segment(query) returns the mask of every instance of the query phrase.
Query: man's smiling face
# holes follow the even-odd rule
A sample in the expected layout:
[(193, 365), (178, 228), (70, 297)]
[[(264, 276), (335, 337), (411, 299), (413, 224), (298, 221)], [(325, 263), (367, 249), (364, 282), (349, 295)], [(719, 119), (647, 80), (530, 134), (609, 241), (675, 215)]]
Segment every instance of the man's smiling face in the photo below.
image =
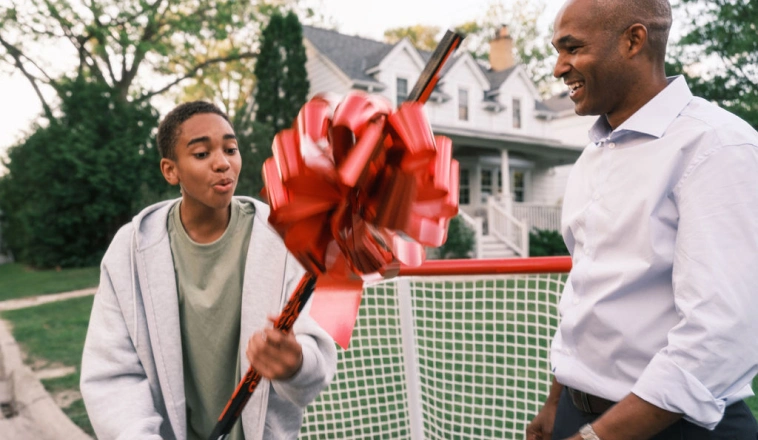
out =
[(598, 11), (594, 0), (575, 0), (567, 2), (556, 18), (552, 42), (559, 55), (554, 70), (554, 76), (562, 79), (569, 88), (570, 97), (574, 103), (576, 113), (580, 115), (600, 115), (612, 113), (622, 106), (629, 92), (624, 84), (627, 76), (624, 71), (625, 61), (620, 52), (620, 34), (615, 34), (604, 29), (601, 15)]

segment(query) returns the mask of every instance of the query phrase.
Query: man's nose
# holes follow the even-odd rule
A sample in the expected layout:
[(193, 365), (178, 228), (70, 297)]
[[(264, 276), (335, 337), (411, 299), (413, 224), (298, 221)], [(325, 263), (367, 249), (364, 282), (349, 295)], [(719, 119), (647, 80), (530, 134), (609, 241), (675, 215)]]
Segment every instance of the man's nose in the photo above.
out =
[(567, 63), (562, 55), (559, 55), (553, 70), (554, 77), (559, 78), (563, 77), (571, 68), (569, 64)]

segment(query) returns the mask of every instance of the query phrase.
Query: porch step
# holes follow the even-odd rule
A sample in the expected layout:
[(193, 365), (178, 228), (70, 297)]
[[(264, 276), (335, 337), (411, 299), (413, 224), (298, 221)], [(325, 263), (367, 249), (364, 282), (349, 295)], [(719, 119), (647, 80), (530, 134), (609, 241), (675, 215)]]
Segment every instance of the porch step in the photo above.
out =
[(485, 259), (512, 258), (517, 257), (516, 253), (500, 240), (493, 236), (487, 235), (482, 237), (482, 258)]

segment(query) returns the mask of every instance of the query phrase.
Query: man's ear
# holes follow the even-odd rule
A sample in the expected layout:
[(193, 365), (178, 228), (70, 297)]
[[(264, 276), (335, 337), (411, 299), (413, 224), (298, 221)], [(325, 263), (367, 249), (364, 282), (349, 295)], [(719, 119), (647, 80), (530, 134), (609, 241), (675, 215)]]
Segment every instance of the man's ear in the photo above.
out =
[(171, 185), (175, 185), (179, 184), (179, 177), (177, 172), (176, 163), (174, 160), (166, 158), (162, 158), (160, 162), (160, 168), (163, 175), (167, 182)]
[(641, 52), (648, 41), (648, 30), (642, 23), (636, 23), (627, 28), (624, 34), (625, 54), (629, 58), (633, 58)]

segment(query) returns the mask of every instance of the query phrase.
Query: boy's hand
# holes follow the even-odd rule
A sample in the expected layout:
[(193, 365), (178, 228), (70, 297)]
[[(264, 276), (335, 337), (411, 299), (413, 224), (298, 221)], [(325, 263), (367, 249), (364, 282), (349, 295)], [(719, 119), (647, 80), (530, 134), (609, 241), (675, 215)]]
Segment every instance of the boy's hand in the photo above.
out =
[(286, 333), (274, 328), (269, 328), (257, 332), (250, 338), (247, 349), (247, 357), (251, 365), (264, 377), (270, 380), (287, 380), (296, 374), (302, 365), (303, 358), (301, 345), (297, 341), (293, 332)]

